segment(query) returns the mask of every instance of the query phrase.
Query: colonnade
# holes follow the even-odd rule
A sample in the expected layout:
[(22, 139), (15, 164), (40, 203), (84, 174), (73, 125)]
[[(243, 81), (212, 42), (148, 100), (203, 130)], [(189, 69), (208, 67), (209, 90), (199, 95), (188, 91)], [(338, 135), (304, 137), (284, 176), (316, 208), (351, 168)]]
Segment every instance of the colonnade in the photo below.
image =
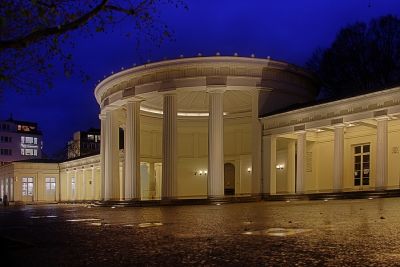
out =
[(14, 182), (12, 177), (3, 177), (5, 178), (0, 178), (0, 198), (3, 198), (5, 194), (6, 195), (7, 195), (9, 201), (13, 201), (14, 200), (14, 196), (13, 192)]
[[(124, 104), (126, 110), (124, 138), (125, 156), (124, 189), (123, 194), (118, 193), (119, 186), (118, 143), (118, 127), (116, 111), (122, 107), (105, 107), (99, 117), (101, 121), (101, 162), (102, 200), (119, 200), (121, 197), (126, 200), (140, 200), (140, 107), (142, 99), (133, 98)], [(224, 130), (224, 111), (223, 106), (225, 87), (212, 87), (207, 90), (209, 104), (208, 109), (208, 166), (207, 195), (212, 199), (224, 196), (224, 141), (223, 136)], [(177, 127), (178, 105), (177, 99), (179, 94), (175, 91), (161, 93), (163, 98), (163, 113), (162, 118), (163, 122), (162, 155), (162, 186), (161, 199), (172, 199), (177, 197), (178, 148)], [(251, 93), (252, 101), (252, 138), (253, 142), (252, 165), (252, 192), (256, 194), (260, 193), (261, 177), (261, 125), (258, 119), (258, 92), (255, 88)]]
[[(305, 193), (304, 181), (306, 172), (306, 157), (307, 145), (306, 130), (295, 132), (296, 138), (288, 143), (287, 165), (288, 193)], [(389, 116), (375, 117), (376, 125), (376, 170), (375, 189), (385, 189), (388, 185), (388, 124)], [(333, 135), (334, 139), (333, 144), (333, 182), (333, 191), (341, 192), (344, 188), (343, 182), (345, 165), (344, 158), (344, 148), (345, 124), (340, 123), (333, 125)], [(271, 194), (276, 194), (276, 149), (277, 135), (268, 135), (263, 137), (263, 175), (265, 183), (264, 189), (264, 193)]]
[(66, 170), (66, 183), (67, 185), (64, 191), (66, 195), (60, 198), (73, 201), (78, 200), (94, 200), (98, 199), (98, 194), (96, 191), (96, 187), (98, 187), (97, 183), (96, 174), (96, 170), (100, 170), (98, 165), (84, 166), (83, 167)]

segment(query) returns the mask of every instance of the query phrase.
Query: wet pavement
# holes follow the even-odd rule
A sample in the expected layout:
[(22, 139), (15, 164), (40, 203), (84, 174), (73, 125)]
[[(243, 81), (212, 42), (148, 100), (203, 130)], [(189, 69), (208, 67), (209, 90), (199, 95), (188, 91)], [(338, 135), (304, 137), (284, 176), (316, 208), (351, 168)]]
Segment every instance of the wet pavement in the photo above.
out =
[(183, 265), (198, 266), (400, 266), (400, 198), (316, 201), (260, 202), (213, 205), (147, 207), (96, 207), (81, 205), (35, 205), (0, 207), (0, 266), (179, 266)]

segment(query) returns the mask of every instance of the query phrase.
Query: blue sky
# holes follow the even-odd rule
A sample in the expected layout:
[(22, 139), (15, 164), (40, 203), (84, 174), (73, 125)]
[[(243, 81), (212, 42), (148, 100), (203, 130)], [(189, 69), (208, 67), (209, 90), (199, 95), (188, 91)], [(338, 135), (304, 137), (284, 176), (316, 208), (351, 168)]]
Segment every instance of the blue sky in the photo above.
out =
[(214, 55), (217, 51), (224, 55), (232, 55), (236, 52), (243, 56), (249, 56), (253, 53), (258, 57), (265, 57), (269, 56), (273, 59), (285, 61), (302, 66), (317, 47), (329, 47), (339, 29), (357, 21), (367, 22), (372, 18), (388, 14), (400, 15), (400, 1), (396, 0), (251, 0), (246, 1), (222, 0), (186, 0), (189, 9), (162, 6), (160, 20), (170, 26), (174, 31), (174, 41), (168, 41), (158, 47), (149, 42), (142, 43), (140, 48), (136, 49), (134, 37), (125, 37), (127, 24), (111, 32), (101, 33), (91, 37), (83, 37), (76, 34), (72, 35), (76, 42), (76, 48), (72, 50), (75, 64), (91, 76), (92, 80), (84, 84), (75, 75), (68, 79), (62, 75), (56, 76), (54, 88), (40, 95), (19, 95), (10, 91), (5, 93), (0, 103), (0, 114), (2, 119), (7, 119), (12, 112), (14, 119), (37, 121), (44, 134), (44, 148), (46, 153), (51, 154), (60, 150), (72, 136), (73, 132), (91, 127), (99, 127), (98, 115), (99, 109), (93, 94), (96, 81), (123, 67), (139, 64), (149, 59), (156, 61), (165, 57), (175, 58), (182, 54), (187, 57), (196, 55), (200, 52), (204, 55)]

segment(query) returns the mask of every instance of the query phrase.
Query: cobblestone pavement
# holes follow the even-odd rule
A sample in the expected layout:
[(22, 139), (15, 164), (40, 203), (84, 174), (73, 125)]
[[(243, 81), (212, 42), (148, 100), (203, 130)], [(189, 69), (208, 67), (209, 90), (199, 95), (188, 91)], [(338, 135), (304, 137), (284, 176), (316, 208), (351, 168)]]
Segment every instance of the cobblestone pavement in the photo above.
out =
[(0, 207), (0, 218), (1, 266), (180, 266), (184, 265), (205, 266), (400, 266), (400, 198), (386, 198), (381, 199), (279, 202), (260, 202), (217, 205), (176, 206), (134, 208), (95, 207), (84, 205), (36, 205)]

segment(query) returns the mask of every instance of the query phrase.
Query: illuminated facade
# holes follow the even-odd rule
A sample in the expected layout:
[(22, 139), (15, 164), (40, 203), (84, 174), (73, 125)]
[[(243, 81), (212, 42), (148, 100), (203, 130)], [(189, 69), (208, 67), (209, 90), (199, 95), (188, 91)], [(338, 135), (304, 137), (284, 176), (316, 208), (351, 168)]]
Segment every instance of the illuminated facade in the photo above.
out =
[[(374, 93), (278, 113), (276, 111), (298, 103), (307, 103), (315, 98), (317, 85), (313, 77), (303, 70), (288, 64), (267, 59), (232, 57), (199, 57), (158, 62), (122, 71), (103, 80), (95, 89), (95, 96), (101, 108), (101, 145), (100, 154), (66, 161), (58, 164), (58, 176), (54, 176), (56, 183), (56, 201), (103, 200), (134, 200), (192, 198), (217, 198), (229, 195), (253, 195), (296, 194), (322, 192), (388, 189), (399, 188), (400, 178), (400, 87)], [(25, 167), (14, 163), (0, 168), (0, 181), (15, 193), (14, 201), (20, 201), (23, 194), (16, 192), (26, 189), (20, 183), (28, 184), (33, 180), (33, 192), (43, 192), (50, 189), (51, 177), (45, 173), (37, 176), (21, 170), (30, 168), (33, 163), (25, 163)], [(123, 139), (124, 149), (118, 147)]]
[(42, 156), (42, 133), (39, 131), (37, 123), (30, 122), (24, 121), (17, 121), (10, 118), (8, 120), (0, 121), (0, 166), (14, 161), (30, 159), (40, 159)]
[(91, 155), (99, 153), (100, 149), (100, 129), (91, 128), (86, 131), (78, 131), (73, 134), (73, 139), (68, 142), (68, 147), (67, 158), (70, 159), (79, 157), (87, 155)]

